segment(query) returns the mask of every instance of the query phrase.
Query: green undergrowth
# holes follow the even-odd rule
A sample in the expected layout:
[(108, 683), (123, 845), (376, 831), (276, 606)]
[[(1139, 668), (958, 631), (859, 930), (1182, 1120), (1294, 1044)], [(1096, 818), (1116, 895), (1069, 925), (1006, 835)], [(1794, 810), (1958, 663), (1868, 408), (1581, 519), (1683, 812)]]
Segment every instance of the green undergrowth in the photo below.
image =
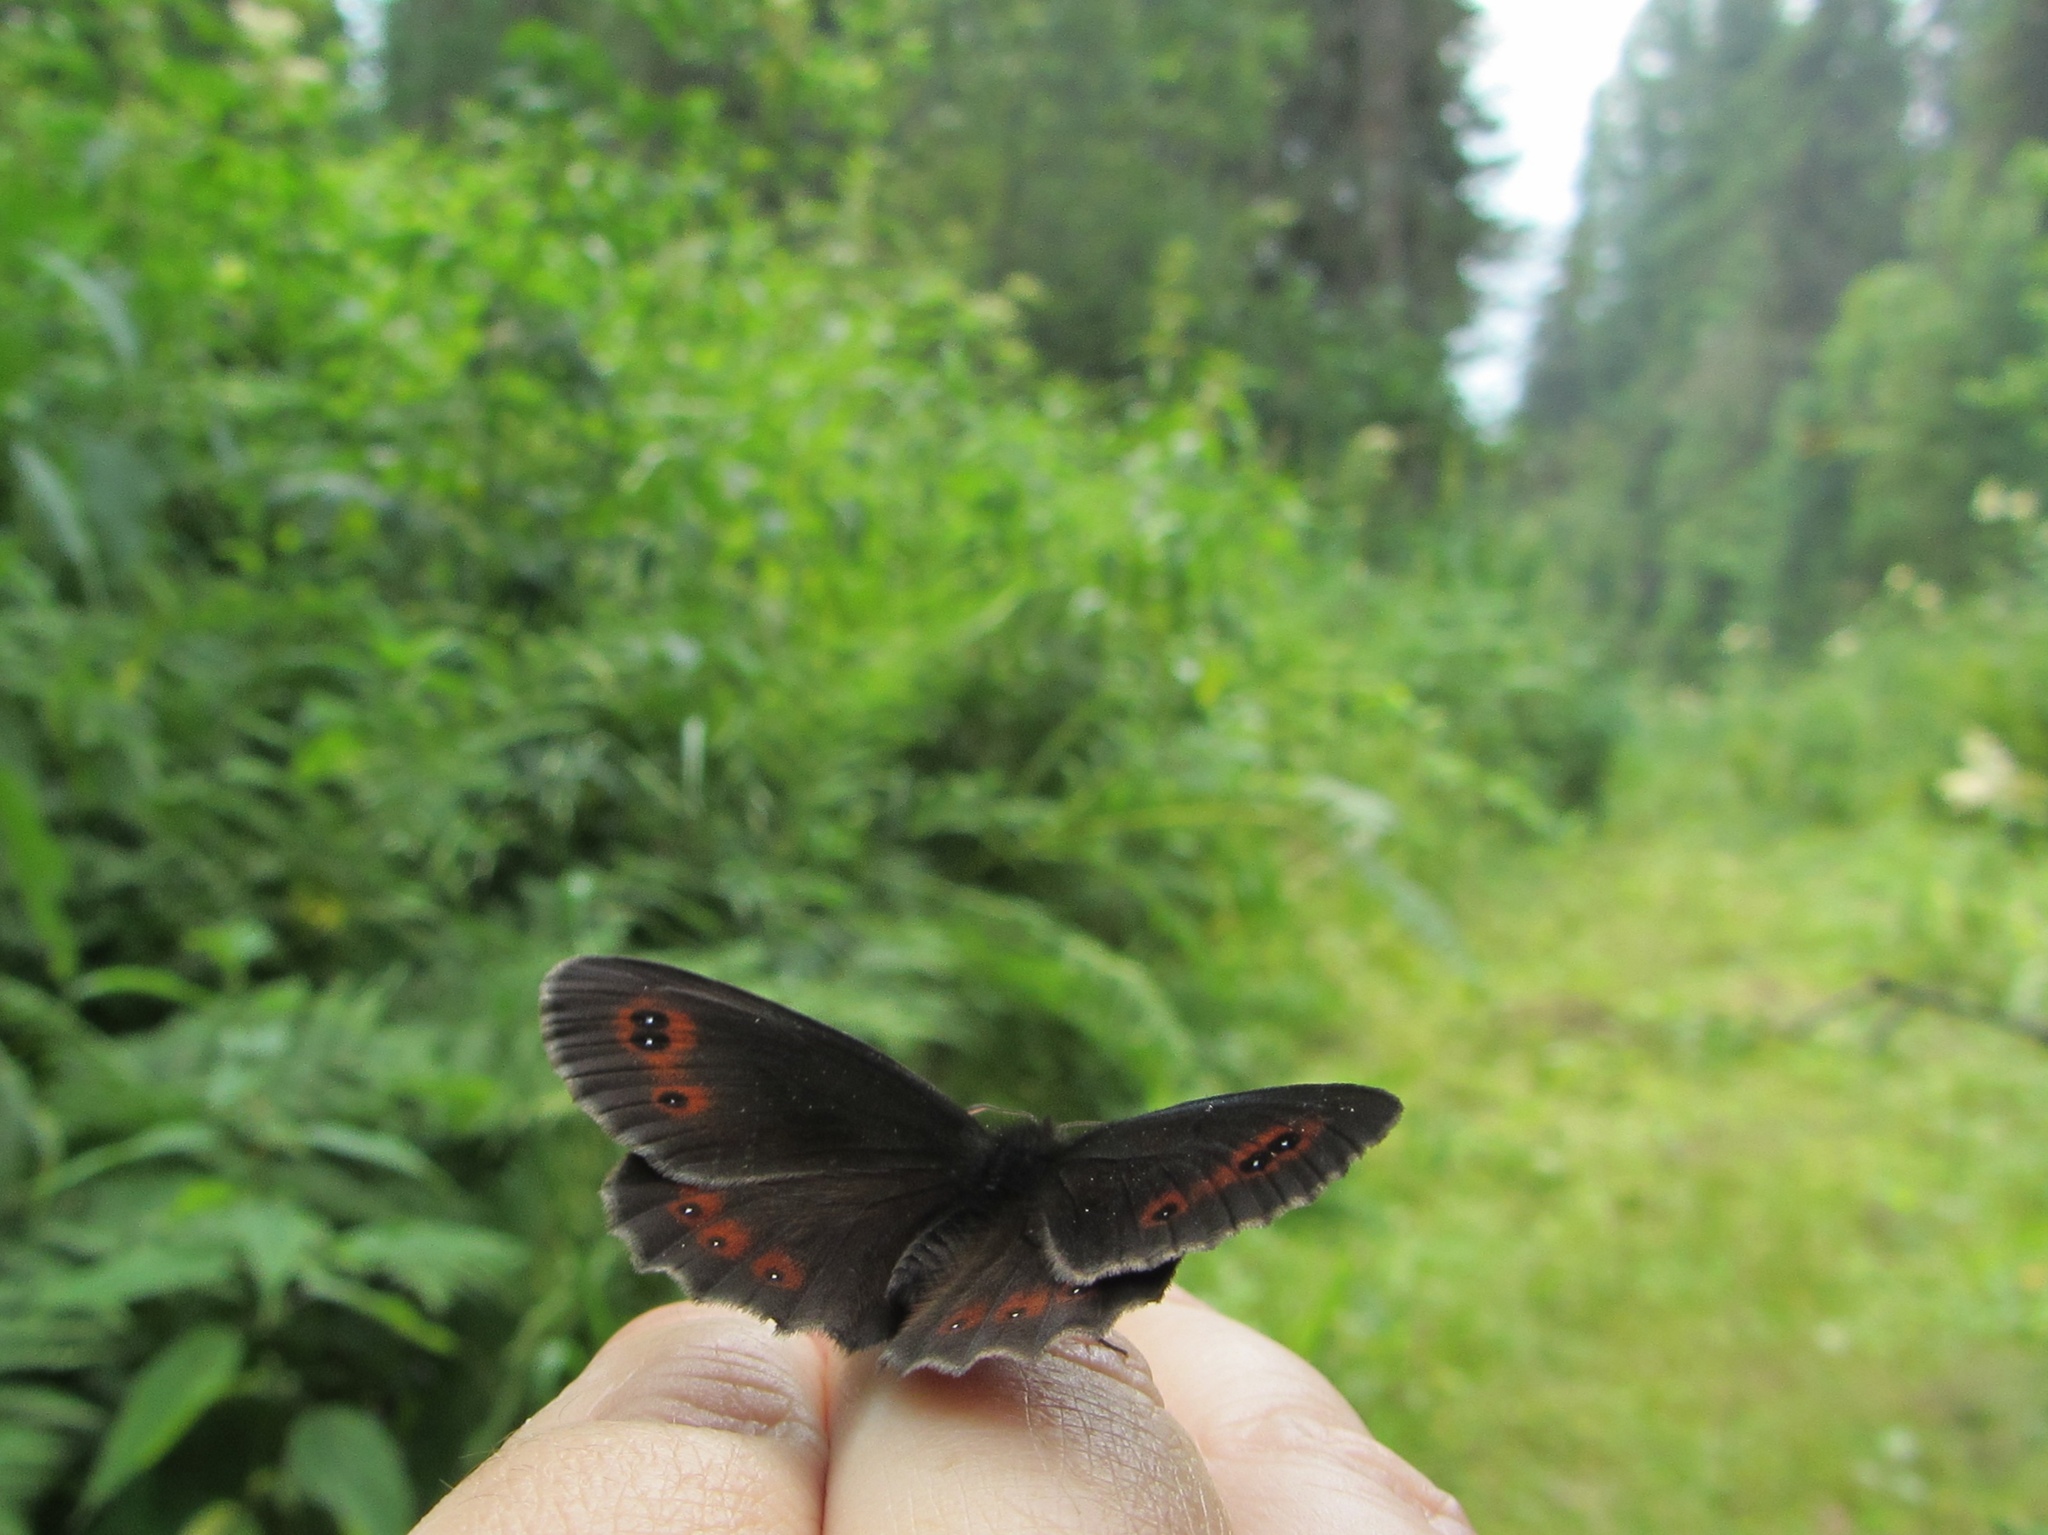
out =
[(571, 1106), (539, 1050), (534, 989), (549, 963), (583, 950), (661, 954), (754, 986), (881, 1042), (958, 1093), (1080, 1119), (1259, 1080), (1331, 1009), (1333, 982), (1285, 949), (1312, 890), (1349, 890), (1399, 949), (1459, 954), (1433, 886), (1480, 847), (1547, 837), (1597, 788), (1613, 727), (1575, 647), (1330, 557), (1304, 497), (1266, 461), (1232, 362), (1198, 359), (1154, 396), (1107, 401), (1036, 366), (1008, 302), (879, 258), (859, 204), (761, 209), (745, 188), (747, 158), (700, 96), (652, 99), (537, 41), (515, 85), (428, 139), (378, 131), (288, 10), (91, 3), (6, 17), (0, 63), (0, 795), (0, 1534), (62, 1528), (99, 1535), (392, 1535), (666, 1286), (630, 1275), (594, 1197), (614, 1150)]

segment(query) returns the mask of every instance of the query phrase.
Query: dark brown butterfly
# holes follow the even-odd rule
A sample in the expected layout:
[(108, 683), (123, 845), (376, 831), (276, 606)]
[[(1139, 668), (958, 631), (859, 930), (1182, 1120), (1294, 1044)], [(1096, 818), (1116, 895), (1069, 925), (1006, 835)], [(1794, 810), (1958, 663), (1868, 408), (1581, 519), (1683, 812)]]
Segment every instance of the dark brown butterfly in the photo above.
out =
[(693, 1296), (738, 1304), (788, 1329), (822, 1329), (850, 1351), (885, 1343), (888, 1365), (960, 1373), (986, 1354), (1032, 1357), (1065, 1332), (1102, 1336), (1123, 1311), (1162, 1295), (1180, 1258), (1310, 1201), (1396, 1123), (1401, 1104), (1381, 1089), (1343, 1084), (1284, 1087), (1215, 1097), (1104, 1125), (1060, 1127), (1039, 1119), (992, 1131), (910, 1071), (860, 1041), (742, 989), (658, 963), (586, 956), (559, 964), (542, 985), (542, 1028), (549, 1055), (579, 1104), (630, 1153), (606, 1182), (609, 1219), (641, 1270), (668, 1272)]

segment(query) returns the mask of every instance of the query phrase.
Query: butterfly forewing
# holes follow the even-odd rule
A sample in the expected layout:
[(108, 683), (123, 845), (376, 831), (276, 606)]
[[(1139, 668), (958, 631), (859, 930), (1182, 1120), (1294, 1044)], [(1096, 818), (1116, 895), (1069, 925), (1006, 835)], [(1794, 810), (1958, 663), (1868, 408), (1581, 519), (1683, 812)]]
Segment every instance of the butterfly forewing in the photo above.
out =
[(960, 1244), (951, 1262), (913, 1308), (883, 1353), (883, 1362), (901, 1371), (927, 1367), (959, 1375), (981, 1358), (995, 1353), (1025, 1359), (1037, 1356), (1056, 1338), (1068, 1332), (1102, 1337), (1126, 1309), (1159, 1299), (1170, 1283), (1174, 1267), (1171, 1261), (1144, 1273), (1117, 1275), (1093, 1284), (1063, 1278), (1031, 1233), (1030, 1210), (1020, 1206), (1007, 1210)]
[(693, 1297), (737, 1304), (790, 1330), (821, 1330), (850, 1350), (872, 1346), (892, 1336), (902, 1310), (887, 1294), (890, 1272), (905, 1249), (959, 1194), (945, 1179), (918, 1181), (882, 1174), (767, 1178), (715, 1188), (666, 1179), (640, 1156), (628, 1156), (606, 1182), (605, 1201), (612, 1228), (627, 1244), (637, 1269), (670, 1274)]
[(913, 1178), (972, 1162), (989, 1138), (970, 1116), (909, 1070), (856, 1039), (736, 987), (665, 965), (623, 958), (581, 957), (556, 966), (542, 985), (542, 1029), (549, 1056), (580, 1106), (617, 1140), (672, 1178), (721, 1182), (808, 1173), (901, 1172)]
[(1401, 1112), (1397, 1098), (1376, 1088), (1337, 1084), (1274, 1088), (1202, 1100), (1088, 1130), (1059, 1150), (1037, 1198), (1037, 1232), (1062, 1274), (1079, 1282), (1154, 1267), (1186, 1253), (1212, 1247), (1245, 1226), (1262, 1224), (1309, 1201), (1390, 1130)]

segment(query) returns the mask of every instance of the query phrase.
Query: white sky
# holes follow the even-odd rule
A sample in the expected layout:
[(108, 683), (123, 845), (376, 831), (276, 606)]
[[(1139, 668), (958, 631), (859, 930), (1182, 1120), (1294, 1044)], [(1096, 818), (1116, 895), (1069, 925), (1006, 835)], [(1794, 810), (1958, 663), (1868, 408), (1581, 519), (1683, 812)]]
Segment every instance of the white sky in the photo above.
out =
[(1516, 256), (1477, 271), (1483, 300), (1480, 316), (1460, 340), (1459, 383), (1472, 410), (1482, 422), (1500, 422), (1515, 406), (1533, 324), (1576, 204), (1576, 185), (1593, 95), (1618, 65), (1622, 41), (1644, 0), (1482, 0), (1482, 50), (1473, 75), (1479, 94), (1501, 126), (1499, 137), (1481, 146), (1484, 157), (1511, 160), (1486, 186), (1484, 201), (1501, 217), (1529, 231)]

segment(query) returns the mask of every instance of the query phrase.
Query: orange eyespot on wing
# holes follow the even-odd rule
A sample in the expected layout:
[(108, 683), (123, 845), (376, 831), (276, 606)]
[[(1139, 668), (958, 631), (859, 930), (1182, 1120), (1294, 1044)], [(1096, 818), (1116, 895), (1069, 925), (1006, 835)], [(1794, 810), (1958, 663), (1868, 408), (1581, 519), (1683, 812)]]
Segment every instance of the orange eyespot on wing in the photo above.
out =
[(758, 1257), (751, 1266), (753, 1274), (765, 1284), (784, 1290), (800, 1290), (807, 1278), (804, 1267), (782, 1249), (774, 1249)]
[(697, 1233), (696, 1240), (705, 1251), (727, 1259), (737, 1259), (751, 1247), (752, 1239), (747, 1227), (730, 1218), (714, 1221)]
[(724, 1204), (723, 1197), (715, 1191), (676, 1184), (673, 1188), (675, 1197), (668, 1201), (666, 1208), (679, 1226), (694, 1227), (716, 1218), (723, 1212)]
[(625, 1243), (638, 1269), (669, 1274), (693, 1297), (739, 1305), (784, 1327), (824, 1330), (851, 1351), (889, 1338), (902, 1314), (886, 1293), (890, 1268), (951, 1194), (948, 1187), (900, 1189), (901, 1179), (850, 1179), (828, 1189), (813, 1190), (810, 1179), (766, 1180), (716, 1187), (667, 1179), (642, 1157), (628, 1156), (606, 1181), (605, 1202), (613, 1230)]
[(1036, 1288), (1011, 1294), (1003, 1299), (994, 1309), (994, 1315), (1005, 1321), (1013, 1322), (1045, 1316), (1053, 1300), (1050, 1288), (1041, 1286)]

